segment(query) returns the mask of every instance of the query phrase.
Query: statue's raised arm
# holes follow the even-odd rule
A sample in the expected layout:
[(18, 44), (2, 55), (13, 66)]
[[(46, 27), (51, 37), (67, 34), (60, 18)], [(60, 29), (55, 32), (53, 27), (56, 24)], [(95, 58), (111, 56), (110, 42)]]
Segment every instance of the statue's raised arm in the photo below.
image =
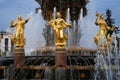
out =
[(98, 25), (99, 25), (99, 21), (98, 18), (99, 14), (96, 10), (96, 19), (95, 24)]
[(8, 27), (15, 27), (16, 23), (16, 21), (15, 23), (12, 19), (10, 22), (10, 26)]
[(96, 10), (96, 19), (98, 19), (99, 14)]
[(28, 18), (25, 20), (25, 24), (26, 23), (32, 18)]

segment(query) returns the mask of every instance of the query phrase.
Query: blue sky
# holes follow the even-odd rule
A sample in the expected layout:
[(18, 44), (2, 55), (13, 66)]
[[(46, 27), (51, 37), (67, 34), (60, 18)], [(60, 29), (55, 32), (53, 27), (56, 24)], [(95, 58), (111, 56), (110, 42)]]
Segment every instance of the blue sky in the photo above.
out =
[[(24, 19), (26, 18), (28, 13), (33, 12), (35, 12), (35, 8), (39, 7), (39, 5), (33, 0), (0, 0), (0, 29), (3, 30), (4, 30), (9, 26), (10, 22), (11, 19), (16, 20), (17, 15), (19, 15), (19, 14), (23, 16), (23, 20)], [(105, 13), (105, 10), (109, 8), (112, 12), (112, 16), (113, 14), (112, 18), (115, 19), (116, 25), (116, 26), (120, 26), (120, 0), (89, 0), (91, 1), (95, 4), (92, 4), (94, 8), (92, 9), (96, 9), (94, 11), (95, 14), (95, 11), (98, 11), (100, 13)], [(88, 5), (91, 4), (90, 2)]]
[(10, 22), (11, 19), (16, 20), (16, 19), (18, 15), (22, 15), (23, 19), (24, 19), (28, 16), (26, 15), (32, 11), (33, 12), (35, 12), (35, 8), (39, 7), (39, 5), (33, 0), (0, 0), (0, 29), (4, 30), (9, 26)]
[(95, 2), (96, 10), (100, 12), (100, 13), (104, 13), (105, 15), (105, 10), (109, 8), (112, 12), (112, 18), (115, 19), (116, 26), (119, 26), (120, 28), (120, 0), (94, 0)]

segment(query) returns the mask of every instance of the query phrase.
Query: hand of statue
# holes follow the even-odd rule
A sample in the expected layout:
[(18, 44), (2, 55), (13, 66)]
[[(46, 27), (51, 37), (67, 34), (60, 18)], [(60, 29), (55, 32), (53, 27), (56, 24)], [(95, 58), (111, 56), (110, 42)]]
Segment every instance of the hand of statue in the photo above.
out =
[(26, 23), (32, 18), (28, 18), (25, 20), (25, 24)]
[(96, 18), (98, 18), (99, 14), (96, 10)]
[(13, 24), (14, 22), (15, 21), (11, 20), (10, 23)]
[(30, 17), (26, 19), (28, 21), (32, 18)]
[(12, 19), (10, 22), (10, 27), (12, 27), (14, 22)]
[(30, 20), (32, 18), (30, 17), (27, 19)]

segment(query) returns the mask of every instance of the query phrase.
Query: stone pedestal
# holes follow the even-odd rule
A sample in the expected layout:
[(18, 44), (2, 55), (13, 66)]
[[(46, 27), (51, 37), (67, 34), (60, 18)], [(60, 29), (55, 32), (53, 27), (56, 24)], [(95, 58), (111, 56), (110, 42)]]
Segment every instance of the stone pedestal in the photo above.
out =
[(14, 65), (15, 67), (20, 66), (22, 66), (24, 64), (25, 56), (24, 52), (24, 48), (17, 48), (19, 49), (15, 49), (14, 52)]
[(56, 49), (55, 60), (55, 65), (58, 66), (66, 66), (67, 63), (66, 54), (65, 48), (58, 48)]
[(67, 58), (66, 51), (64, 47), (63, 48), (59, 47), (61, 48), (57, 48), (55, 54), (55, 80), (67, 80), (67, 74), (65, 73), (67, 73), (66, 69), (67, 71)]

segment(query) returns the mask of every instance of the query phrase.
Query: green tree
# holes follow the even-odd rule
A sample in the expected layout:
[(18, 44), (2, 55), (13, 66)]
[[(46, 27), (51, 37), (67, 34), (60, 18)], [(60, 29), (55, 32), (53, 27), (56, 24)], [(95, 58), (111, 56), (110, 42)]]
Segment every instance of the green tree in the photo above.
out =
[[(116, 27), (115, 24), (114, 19), (110, 18), (112, 17), (112, 13), (110, 9), (107, 9), (106, 12), (106, 16), (105, 14), (106, 19), (105, 20), (108, 26), (112, 28), (113, 25), (115, 28), (113, 32), (112, 30), (109, 30), (108, 32), (111, 36), (114, 31), (116, 33), (114, 34), (116, 34), (120, 33), (120, 31), (119, 27)], [(116, 37), (117, 42), (117, 46), (119, 49), (119, 45), (120, 41), (119, 43), (120, 38)]]
[[(115, 25), (114, 19), (110, 18), (112, 17), (112, 13), (110, 9), (107, 9), (106, 11), (105, 20), (108, 26), (111, 28), (114, 26), (115, 28), (114, 23)], [(108, 29), (107, 34), (110, 34), (111, 37), (112, 33), (116, 30), (112, 31), (114, 30), (109, 30)]]
[(112, 17), (112, 13), (110, 9), (107, 9), (106, 12), (106, 19), (105, 20), (109, 27), (111, 27), (115, 24), (114, 19), (110, 18)]

